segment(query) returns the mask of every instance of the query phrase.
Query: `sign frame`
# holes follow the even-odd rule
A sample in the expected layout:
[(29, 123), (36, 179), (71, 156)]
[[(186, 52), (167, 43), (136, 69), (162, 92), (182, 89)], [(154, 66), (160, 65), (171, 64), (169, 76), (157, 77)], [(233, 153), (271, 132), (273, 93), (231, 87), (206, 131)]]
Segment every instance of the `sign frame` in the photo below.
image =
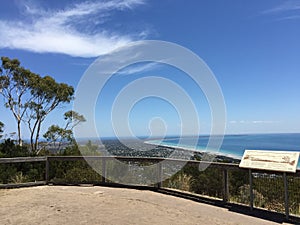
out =
[(283, 172), (289, 172), (294, 173), (296, 172), (299, 159), (299, 152), (295, 151), (284, 151), (264, 150), (245, 150), (241, 161), (239, 165), (239, 167), (243, 168), (263, 170)]

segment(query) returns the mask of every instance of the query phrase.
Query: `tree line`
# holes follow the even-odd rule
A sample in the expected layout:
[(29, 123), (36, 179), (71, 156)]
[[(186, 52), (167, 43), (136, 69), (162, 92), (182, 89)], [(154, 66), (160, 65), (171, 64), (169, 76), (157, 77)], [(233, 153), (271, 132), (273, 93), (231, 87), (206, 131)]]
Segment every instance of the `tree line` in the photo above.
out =
[[(16, 143), (19, 147), (23, 147), (22, 130), (23, 126), (27, 127), (30, 134), (29, 143), (30, 152), (34, 155), (38, 154), (41, 149), (40, 143), (41, 129), (44, 121), (50, 113), (60, 106), (70, 103), (74, 98), (74, 88), (66, 83), (60, 83), (50, 76), (42, 76), (23, 67), (18, 59), (11, 59), (7, 57), (1, 57), (0, 78), (0, 94), (3, 98), (5, 107), (11, 112), (16, 123)], [(72, 141), (73, 137), (72, 128), (85, 120), (84, 116), (74, 111), (69, 111), (64, 114), (65, 126), (53, 125), (49, 127), (47, 132), (43, 136), (48, 142), (48, 144), (53, 144), (59, 149), (64, 141)], [(3, 138), (3, 136), (5, 125), (0, 119), (0, 138)]]

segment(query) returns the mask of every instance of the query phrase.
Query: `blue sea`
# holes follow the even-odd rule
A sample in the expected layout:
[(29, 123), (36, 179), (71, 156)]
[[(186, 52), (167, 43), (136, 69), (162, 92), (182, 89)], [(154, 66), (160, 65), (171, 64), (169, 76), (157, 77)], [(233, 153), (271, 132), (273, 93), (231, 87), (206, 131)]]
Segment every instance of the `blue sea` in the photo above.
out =
[[(156, 144), (173, 147), (177, 147), (186, 149), (211, 152), (217, 154), (231, 157), (241, 159), (245, 150), (267, 150), (290, 151), (296, 151), (300, 152), (300, 134), (299, 133), (295, 134), (258, 134), (236, 135), (225, 135), (220, 149), (211, 149), (207, 148), (207, 144), (210, 136), (188, 137), (172, 137), (166, 138), (162, 140), (152, 140), (147, 143)], [(300, 161), (298, 164), (298, 168), (300, 168)]]

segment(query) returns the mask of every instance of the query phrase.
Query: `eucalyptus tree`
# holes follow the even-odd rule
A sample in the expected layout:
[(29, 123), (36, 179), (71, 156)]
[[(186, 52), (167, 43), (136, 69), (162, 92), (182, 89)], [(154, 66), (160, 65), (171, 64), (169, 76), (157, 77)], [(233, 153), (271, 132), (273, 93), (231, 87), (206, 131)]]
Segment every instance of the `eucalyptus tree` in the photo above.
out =
[(73, 98), (74, 92), (74, 88), (64, 83), (57, 83), (52, 77), (48, 76), (43, 77), (35, 76), (30, 83), (30, 93), (32, 97), (31, 101), (27, 104), (29, 104), (26, 113), (26, 121), (31, 134), (30, 139), (31, 149), (35, 152), (37, 152), (41, 126), (47, 115), (60, 105), (65, 103), (69, 103)]
[(32, 97), (29, 93), (30, 88), (30, 81), (32, 77), (36, 75), (29, 70), (22, 68), (18, 59), (10, 59), (7, 57), (1, 57), (2, 64), (0, 70), (0, 94), (4, 97), (4, 101), (5, 105), (12, 113), (17, 123), (17, 137), (18, 145), (22, 146), (21, 123), (25, 115), (27, 109), (29, 105), (27, 103), (31, 101)]
[(51, 125), (43, 136), (48, 141), (50, 145), (51, 144), (59, 151), (61, 148), (63, 142), (67, 142), (71, 143), (73, 140), (73, 128), (81, 123), (86, 121), (85, 117), (74, 111), (70, 110), (71, 111), (67, 111), (64, 115), (65, 125), (64, 127), (60, 127), (59, 125)]

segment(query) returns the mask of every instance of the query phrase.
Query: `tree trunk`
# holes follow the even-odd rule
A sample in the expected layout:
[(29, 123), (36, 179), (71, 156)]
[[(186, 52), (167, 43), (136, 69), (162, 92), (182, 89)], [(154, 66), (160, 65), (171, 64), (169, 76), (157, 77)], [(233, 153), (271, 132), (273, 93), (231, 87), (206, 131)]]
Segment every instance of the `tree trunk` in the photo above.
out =
[(34, 125), (32, 128), (30, 125), (30, 119), (28, 122), (29, 129), (31, 133), (30, 138), (31, 147), (31, 151), (34, 153), (36, 153), (36, 151), (34, 137), (37, 126), (38, 121), (37, 119), (34, 123)]
[(18, 119), (17, 122), (18, 136), (18, 145), (21, 146), (22, 146), (21, 130), (21, 120)]
[(41, 118), (38, 122), (36, 134), (34, 146), (35, 148), (35, 153), (39, 152), (36, 150), (38, 150), (38, 146), (39, 138), (40, 131), (42, 120)]

